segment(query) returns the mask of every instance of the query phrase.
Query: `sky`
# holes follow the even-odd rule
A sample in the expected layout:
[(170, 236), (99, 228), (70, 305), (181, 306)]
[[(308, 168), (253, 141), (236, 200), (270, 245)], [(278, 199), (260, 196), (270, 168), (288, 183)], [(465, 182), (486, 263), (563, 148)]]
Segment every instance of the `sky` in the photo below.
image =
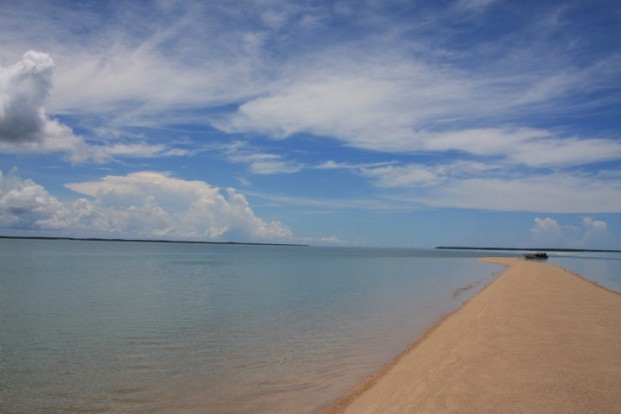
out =
[(0, 235), (22, 235), (292, 243), (319, 245), (425, 247), (444, 245), (621, 249), (621, 3), (615, 0), (540, 1), (476, 0), (433, 1), (379, 0), (290, 1), (272, 0), (151, 1), (0, 1)]

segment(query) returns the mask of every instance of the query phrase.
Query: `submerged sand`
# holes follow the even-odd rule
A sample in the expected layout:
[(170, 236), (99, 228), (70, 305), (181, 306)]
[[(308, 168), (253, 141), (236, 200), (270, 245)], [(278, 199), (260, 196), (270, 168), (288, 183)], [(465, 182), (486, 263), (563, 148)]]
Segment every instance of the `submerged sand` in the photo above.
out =
[(444, 319), (388, 366), (340, 400), (329, 409), (330, 413), (621, 413), (621, 295), (598, 286), (561, 268), (543, 263), (510, 258), (492, 258), (485, 261), (509, 266), (505, 272), (457, 311)]

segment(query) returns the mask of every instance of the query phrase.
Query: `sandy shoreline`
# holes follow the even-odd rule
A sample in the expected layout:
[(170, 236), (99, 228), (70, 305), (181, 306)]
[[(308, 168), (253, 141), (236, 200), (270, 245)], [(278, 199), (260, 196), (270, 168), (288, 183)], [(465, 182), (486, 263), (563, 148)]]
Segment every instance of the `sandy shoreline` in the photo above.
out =
[(621, 413), (621, 295), (603, 288), (563, 269), (547, 264), (516, 259), (494, 258), (487, 261), (508, 266), (502, 275), (471, 299), (460, 309), (446, 317), (426, 333), (398, 358), (328, 408), (329, 413)]

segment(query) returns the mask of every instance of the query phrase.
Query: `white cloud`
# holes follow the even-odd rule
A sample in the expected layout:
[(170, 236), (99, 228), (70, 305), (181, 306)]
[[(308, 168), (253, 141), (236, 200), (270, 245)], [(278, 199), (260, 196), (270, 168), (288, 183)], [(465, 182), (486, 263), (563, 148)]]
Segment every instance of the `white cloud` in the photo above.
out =
[(421, 188), (439, 186), (437, 185), (446, 184), (452, 180), (460, 180), (481, 175), (488, 171), (498, 169), (498, 165), (466, 161), (457, 161), (449, 164), (431, 165), (418, 164), (400, 165), (382, 165), (379, 162), (377, 165), (363, 166), (358, 167), (359, 172), (364, 176), (371, 178), (376, 186), (386, 188)]
[(271, 193), (247, 192), (255, 198), (264, 200), (274, 206), (285, 207), (307, 208), (312, 214), (316, 213), (323, 214), (337, 209), (356, 210), (362, 210), (385, 211), (391, 210), (404, 209), (403, 205), (397, 205), (393, 202), (387, 202), (376, 198), (370, 197), (365, 199), (361, 198), (339, 198), (339, 199), (319, 197), (304, 197), (281, 195)]
[[(464, 128), (463, 125), (476, 124), (482, 119), (487, 123), (495, 118), (502, 119), (528, 111), (525, 106), (538, 102), (547, 102), (556, 98), (531, 92), (535, 80), (515, 79), (509, 90), (498, 91), (494, 80), (477, 79), (476, 75), (440, 68), (423, 62), (399, 60), (383, 54), (384, 62), (375, 61), (373, 57), (360, 57), (353, 54), (337, 57), (330, 50), (329, 57), (320, 58), (323, 63), (291, 70), (291, 79), (284, 78), (268, 93), (247, 101), (232, 115), (214, 120), (216, 126), (227, 132), (258, 132), (281, 140), (302, 132), (334, 137), (349, 146), (383, 152), (441, 151), (460, 151), (480, 156), (498, 156), (512, 163), (535, 167), (548, 166), (573, 166), (621, 158), (621, 144), (613, 139), (591, 137), (563, 136), (545, 129), (496, 127), (492, 128)], [(556, 91), (571, 89), (573, 79), (555, 87)], [(538, 96), (523, 97), (527, 93)]]
[(251, 172), (255, 174), (265, 175), (282, 174), (289, 174), (298, 172), (303, 169), (303, 165), (285, 159), (280, 155), (259, 151), (253, 148), (246, 142), (237, 141), (230, 144), (216, 148), (222, 150), (229, 161), (235, 163), (247, 164)]
[[(546, 15), (521, 26), (518, 32), (495, 42), (483, 42), (464, 49), (450, 42), (453, 32), (442, 30), (444, 21), (492, 7), (492, 0), (460, 0), (440, 9), (424, 7), (406, 23), (387, 14), (379, 5), (342, 2), (328, 7), (271, 2), (249, 2), (242, 13), (237, 6), (195, 2), (153, 5), (152, 10), (137, 6), (108, 9), (107, 19), (116, 24), (104, 24), (98, 9), (84, 8), (80, 14), (72, 10), (41, 6), (41, 12), (12, 8), (0, 22), (6, 29), (0, 40), (11, 48), (23, 47), (23, 39), (46, 39), (42, 43), (58, 62), (55, 91), (50, 101), (53, 113), (79, 115), (83, 126), (119, 132), (131, 127), (151, 127), (174, 123), (211, 123), (227, 132), (256, 132), (280, 139), (304, 132), (336, 138), (348, 146), (386, 152), (435, 151), (463, 151), (475, 155), (504, 157), (507, 161), (530, 166), (570, 166), (619, 158), (621, 150), (614, 137), (570, 136), (529, 128), (528, 119), (534, 115), (577, 113), (582, 105), (598, 107), (598, 102), (588, 94), (608, 88), (619, 76), (618, 58), (602, 55), (589, 65), (574, 61), (576, 44), (560, 47), (546, 48), (563, 26), (548, 27)], [(344, 11), (353, 25), (365, 23), (365, 33), (353, 41), (330, 25)], [(259, 173), (290, 169), (291, 165), (269, 164), (256, 168)], [(48, 36), (43, 36), (37, 27), (25, 25), (25, 16), (38, 17)], [(539, 46), (515, 41), (523, 33), (531, 38), (536, 33)], [(85, 36), (78, 28), (99, 27)], [(435, 31), (428, 31), (429, 20), (439, 23)], [(560, 12), (546, 8), (546, 13), (555, 16)], [(75, 147), (75, 141), (60, 147)], [(536, 53), (540, 46), (546, 55)], [(65, 19), (53, 18), (62, 13)]]
[(28, 179), (23, 180), (17, 176), (15, 171), (11, 171), (8, 175), (4, 175), (0, 170), (0, 226), (7, 228), (27, 229), (31, 227), (48, 228), (55, 228), (58, 216), (64, 216), (68, 214), (67, 210), (61, 202), (49, 194), (45, 188)]
[(408, 205), (412, 208), (421, 206), (509, 211), (551, 212), (562, 213), (588, 213), (621, 212), (621, 175), (612, 173), (598, 174), (581, 172), (525, 173), (509, 169), (506, 165), (471, 161), (457, 161), (450, 163), (433, 165), (416, 163), (412, 164), (343, 164), (332, 162), (321, 163), (318, 168), (348, 170), (370, 179), (372, 184), (381, 192), (379, 196), (386, 200), (393, 200), (396, 204), (392, 207), (401, 209)]
[(283, 24), (287, 21), (288, 17), (287, 14), (281, 11), (278, 11), (271, 9), (262, 13), (261, 16), (262, 21), (269, 27), (276, 30), (283, 26)]
[(188, 155), (190, 151), (161, 145), (155, 145), (144, 142), (115, 142), (89, 146), (82, 137), (75, 134), (71, 128), (48, 115), (44, 106), (48, 100), (52, 90), (55, 64), (51, 57), (44, 53), (28, 51), (17, 64), (4, 67), (0, 66), (0, 151), (10, 153), (38, 153), (61, 152), (68, 154), (68, 160), (74, 163), (82, 163), (92, 161), (99, 163), (111, 162), (118, 157), (158, 157)]
[[(56, 93), (52, 98), (51, 107), (57, 114), (80, 114), (87, 122), (104, 120), (105, 128), (123, 130), (129, 127), (154, 127), (178, 122), (206, 123), (204, 113), (192, 111), (235, 103), (264, 92), (270, 83), (264, 50), (269, 31), (258, 27), (244, 27), (249, 16), (260, 19), (254, 12), (238, 13), (237, 6), (218, 5), (202, 2), (183, 2), (170, 6), (163, 3), (151, 5), (148, 9), (141, 5), (110, 7), (105, 22), (99, 21), (93, 22), (100, 30), (90, 30), (87, 22), (82, 23), (89, 35), (74, 36), (77, 29), (53, 22), (48, 24), (58, 30), (58, 36), (46, 42), (49, 51), (59, 63), (56, 78)], [(275, 11), (271, 19), (275, 24), (277, 15)], [(89, 7), (85, 7), (83, 14), (87, 14)], [(266, 9), (266, 17), (272, 13)]]
[(460, 9), (469, 10), (480, 11), (485, 9), (497, 0), (459, 0), (456, 4), (455, 8)]
[(618, 183), (605, 183), (590, 178), (586, 178), (558, 175), (544, 175), (519, 179), (474, 179), (456, 183), (453, 187), (462, 196), (464, 201), (480, 208), (489, 208), (497, 210), (514, 211), (531, 211), (576, 213), (585, 212), (619, 212), (621, 208), (621, 189)]
[(340, 245), (345, 244), (345, 241), (341, 240), (341, 239), (334, 235), (327, 237), (314, 238), (310, 237), (306, 237), (301, 239), (301, 242), (305, 243), (314, 244), (336, 245)]
[(530, 230), (533, 235), (539, 237), (557, 239), (561, 236), (561, 228), (557, 221), (548, 217), (543, 219), (538, 217), (534, 219), (534, 226)]
[(380, 167), (384, 167), (396, 164), (395, 161), (380, 162), (370, 163), (352, 163), (336, 162), (332, 160), (328, 160), (314, 167), (315, 169), (322, 170), (351, 170), (358, 171), (362, 169), (370, 169)]
[(465, 130), (442, 134), (437, 134), (429, 139), (426, 149), (433, 150), (460, 150), (474, 155), (503, 157), (508, 162), (534, 167), (563, 166), (574, 166), (616, 159), (621, 158), (621, 143), (612, 139), (582, 139), (574, 137), (559, 137), (546, 130), (526, 128), (516, 129), (481, 129)]
[(607, 235), (607, 223), (601, 220), (597, 220), (590, 217), (583, 217), (582, 224), (582, 231), (579, 227), (568, 225), (563, 225), (550, 217), (542, 218), (538, 217), (534, 219), (534, 225), (530, 230), (533, 242), (538, 243), (546, 243), (550, 246), (560, 246), (581, 247), (587, 245), (592, 246)]
[(223, 194), (219, 189), (201, 181), (187, 181), (156, 172), (142, 172), (123, 176), (107, 176), (99, 181), (66, 184), (67, 188), (95, 199), (94, 203), (111, 219), (107, 224), (113, 231), (134, 234), (146, 231), (152, 235), (179, 238), (206, 239), (269, 240), (278, 239), (283, 240), (291, 237), (290, 230), (278, 222), (265, 222), (256, 216), (244, 196), (230, 188)]
[(250, 171), (256, 174), (267, 175), (289, 173), (294, 173), (299, 171), (303, 168), (301, 165), (282, 160), (281, 156), (273, 154), (257, 153), (253, 154), (234, 156), (228, 159), (234, 162), (248, 163)]
[(432, 120), (446, 117), (447, 111), (468, 96), (468, 81), (453, 78), (442, 69), (429, 67), (421, 62), (408, 62), (391, 56), (369, 57), (374, 54), (359, 50), (328, 50), (321, 56), (313, 57), (311, 65), (304, 61), (290, 63), (291, 67), (268, 93), (241, 104), (237, 113), (214, 121), (216, 126), (227, 132), (259, 132), (280, 139), (289, 137), (297, 133), (306, 132), (321, 136), (335, 137), (350, 146), (381, 151), (409, 151), (423, 148), (425, 137), (414, 130)]
[(404, 167), (394, 166), (390, 166), (368, 169), (369, 168), (362, 169), (362, 174), (373, 179), (378, 187), (423, 187), (432, 186), (438, 183), (441, 178), (431, 168), (421, 165), (409, 165)]
[(86, 118), (93, 116), (103, 116), (108, 128), (123, 130), (128, 127), (148, 127), (183, 121), (205, 123), (196, 119), (203, 116), (190, 113), (194, 109), (230, 103), (261, 92), (265, 88), (259, 80), (262, 75), (251, 71), (249, 67), (252, 63), (223, 56), (210, 62), (193, 62), (195, 66), (173, 61), (157, 49), (158, 45), (146, 43), (139, 47), (133, 48), (114, 46), (103, 56), (89, 52), (69, 57), (57, 74), (56, 93), (53, 98), (53, 109), (60, 113), (76, 113)]
[[(409, 200), (428, 206), (545, 212), (617, 212), (621, 204), (619, 179), (569, 172), (569, 167), (621, 159), (621, 145), (615, 135), (570, 133), (555, 122), (571, 115), (603, 115), (618, 103), (619, 54), (588, 54), (589, 34), (560, 32), (562, 24), (546, 25), (549, 15), (561, 16), (557, 10), (525, 22), (517, 22), (515, 31), (463, 47), (444, 23), (460, 12), (481, 20), (495, 8), (492, 0), (460, 0), (445, 8), (416, 6), (421, 12), (397, 20), (377, 2), (373, 5), (344, 1), (329, 7), (292, 5), (280, 2), (249, 2), (243, 10), (224, 2), (158, 2), (150, 9), (137, 5), (110, 6), (106, 12), (88, 5), (78, 10), (42, 3), (37, 10), (17, 3), (0, 15), (0, 59), (13, 62), (33, 40), (55, 58), (29, 51), (19, 63), (0, 69), (0, 150), (10, 153), (64, 151), (75, 162), (109, 162), (120, 157), (190, 156), (191, 151), (151, 142), (148, 138), (107, 140), (107, 132), (123, 137), (128, 128), (183, 124), (211, 124), (229, 133), (261, 134), (280, 140), (303, 132), (338, 141), (345, 146), (417, 156), (438, 153), (450, 159), (475, 159), (473, 163), (437, 165), (383, 163), (327, 162), (316, 167), (300, 164), (287, 155), (245, 147), (225, 152), (228, 162), (245, 164), (253, 174), (295, 173), (303, 168), (352, 170), (367, 177), (384, 192), (411, 189)], [(80, 130), (90, 131), (88, 144), (52, 115), (79, 119)], [(384, 200), (319, 200), (319, 204), (386, 206)], [(348, 23), (344, 28), (331, 25), (345, 16)], [(166, 219), (166, 208), (154, 216)], [(24, 133), (16, 134), (15, 125), (22, 125)]]
[(607, 230), (607, 223), (601, 220), (596, 220), (590, 217), (584, 217), (583, 220), (583, 224), (587, 230), (587, 231), (600, 232), (606, 232)]
[(392, 199), (424, 206), (491, 210), (500, 211), (522, 211), (556, 213), (621, 213), (621, 180), (603, 180), (599, 177), (584, 175), (545, 174), (525, 177), (501, 177), (457, 177), (450, 180), (442, 181), (440, 185), (414, 190), (407, 196), (393, 196)]
[(584, 230), (584, 235), (581, 242), (582, 245), (591, 245), (601, 240), (605, 239), (608, 235), (608, 226), (606, 222), (602, 220), (598, 220), (591, 217), (584, 217), (582, 222)]
[(104, 163), (112, 161), (120, 157), (130, 157), (151, 158), (160, 157), (187, 156), (196, 152), (179, 148), (173, 148), (166, 145), (158, 144), (150, 144), (142, 142), (135, 142), (133, 143), (113, 143), (105, 145), (91, 146), (80, 155), (80, 158), (74, 157), (75, 160), (83, 162), (91, 160), (97, 163)]
[(10, 66), (0, 66), (0, 151), (11, 152), (55, 152), (59, 151), (73, 153), (83, 150), (84, 142), (81, 138), (75, 135), (69, 127), (47, 115), (44, 106), (51, 91), (54, 63), (49, 55), (29, 50), (18, 63)]
[(621, 159), (621, 144), (618, 140), (608, 139), (582, 139), (573, 137), (569, 138), (556, 138), (535, 141), (525, 143), (509, 153), (509, 159), (517, 163), (529, 166), (537, 167), (544, 166), (558, 166), (562, 167), (583, 165), (600, 162)]
[(549, 217), (543, 218), (538, 217), (534, 219), (534, 224), (530, 231), (532, 237), (531, 242), (538, 247), (578, 247), (580, 244), (579, 239), (578, 229), (572, 226), (562, 225), (556, 220)]
[(291, 229), (276, 221), (267, 222), (256, 216), (246, 198), (231, 187), (224, 192), (201, 181), (190, 181), (174, 178), (166, 174), (151, 172), (140, 172), (123, 176), (107, 176), (98, 181), (70, 183), (66, 187), (87, 197), (64, 203), (52, 196), (41, 186), (27, 179), (21, 179), (16, 174), (0, 175), (0, 223), (4, 228), (38, 230), (54, 230), (73, 235), (95, 235), (105, 237), (163, 238), (182, 239), (253, 241), (286, 241), (292, 238)]

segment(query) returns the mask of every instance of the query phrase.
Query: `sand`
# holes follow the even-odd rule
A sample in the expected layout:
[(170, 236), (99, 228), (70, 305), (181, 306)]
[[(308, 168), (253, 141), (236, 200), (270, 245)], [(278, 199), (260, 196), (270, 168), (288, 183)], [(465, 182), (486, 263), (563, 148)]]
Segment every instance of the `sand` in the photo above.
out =
[(509, 266), (499, 277), (456, 311), (427, 332), (405, 352), (389, 365), (345, 396), (327, 410), (332, 413), (621, 413), (621, 295), (603, 288), (563, 269), (545, 263), (505, 258), (493, 258), (486, 261)]

